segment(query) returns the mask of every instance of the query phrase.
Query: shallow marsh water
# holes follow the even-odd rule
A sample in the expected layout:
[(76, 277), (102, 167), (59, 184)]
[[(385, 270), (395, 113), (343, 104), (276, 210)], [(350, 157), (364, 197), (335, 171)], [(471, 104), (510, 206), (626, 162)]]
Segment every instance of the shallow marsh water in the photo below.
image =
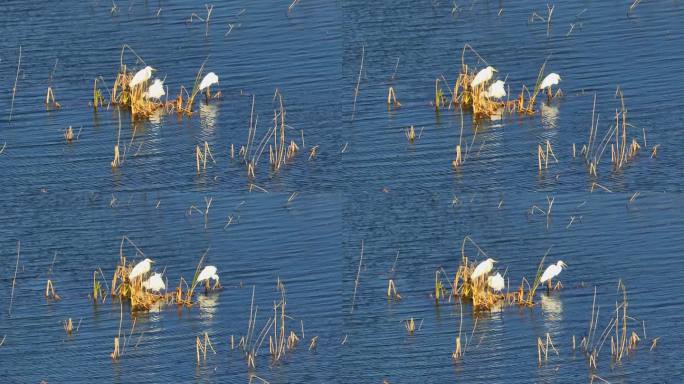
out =
[[(676, 76), (684, 69), (684, 7), (679, 1), (645, 2), (628, 14), (629, 3), (580, 1), (555, 4), (550, 31), (542, 21), (529, 22), (533, 11), (545, 16), (546, 6), (535, 2), (411, 2), (300, 2), (288, 13), (289, 2), (236, 2), (215, 4), (208, 28), (201, 21), (188, 22), (191, 14), (206, 15), (203, 3), (132, 1), (113, 4), (101, 1), (48, 3), (11, 1), (1, 5), (3, 39), (0, 43), (0, 144), (7, 143), (0, 157), (0, 284), (0, 373), (6, 382), (247, 382), (252, 373), (271, 382), (589, 382), (593, 374), (611, 382), (677, 382), (684, 371), (680, 356), (684, 280), (678, 262), (684, 251), (684, 231), (682, 102)], [(171, 285), (192, 274), (198, 259), (207, 250), (208, 262), (218, 266), (224, 289), (217, 294), (201, 295), (199, 306), (185, 311), (172, 307), (136, 316), (134, 331), (123, 357), (115, 363), (109, 357), (119, 324), (121, 306), (115, 300), (94, 306), (89, 300), (93, 271), (101, 267), (108, 279), (116, 266), (122, 235), (131, 239), (166, 272)], [(506, 116), (498, 121), (464, 119), (464, 139), (474, 143), (470, 158), (457, 172), (450, 168), (462, 123), (457, 110), (437, 112), (429, 105), (438, 75), (454, 82), (465, 42), (496, 67), (516, 95), (523, 83), (531, 86), (543, 61), (548, 58), (547, 70), (561, 73), (564, 96), (533, 117)], [(442, 267), (452, 278), (466, 234), (499, 262), (513, 286), (533, 274), (542, 255), (568, 262), (562, 291), (539, 297), (540, 305), (476, 316), (463, 304), (463, 330), (473, 337), (461, 361), (450, 359), (462, 314), (458, 303), (433, 304), (434, 272)], [(173, 96), (181, 84), (190, 85), (202, 61), (219, 75), (223, 100), (200, 106), (195, 117), (178, 119), (173, 115), (134, 124), (127, 113), (112, 108), (94, 113), (88, 105), (94, 77), (102, 76), (111, 86), (123, 44), (128, 44), (164, 78)], [(603, 164), (596, 179), (589, 176), (583, 161), (571, 158), (571, 144), (586, 144), (595, 94), (601, 136), (619, 104), (613, 95), (618, 84), (624, 92), (630, 123), (646, 131), (647, 144), (629, 165), (618, 172)], [(607, 326), (620, 278), (628, 289), (631, 316), (645, 321), (647, 335), (635, 353), (616, 365), (605, 352), (591, 371), (582, 352), (571, 350), (571, 338), (587, 334), (594, 289), (601, 309), (599, 328)], [(292, 137), (299, 141), (303, 130), (306, 148), (278, 174), (269, 173), (265, 159), (250, 182), (242, 165), (229, 159), (229, 145), (245, 145), (253, 94), (259, 119), (258, 138), (270, 127), (275, 88), (283, 93)], [(286, 284), (290, 327), (298, 331), (302, 320), (306, 339), (282, 362), (271, 366), (265, 350), (251, 372), (240, 353), (229, 349), (229, 338), (246, 333), (252, 290), (259, 308), (258, 327), (264, 324), (275, 300), (278, 277)], [(536, 144), (550, 140), (559, 159), (540, 175), (536, 168)], [(535, 340), (550, 332), (560, 353), (538, 367)], [(199, 176), (195, 170), (194, 147), (207, 141), (217, 161)], [(198, 366), (195, 361), (195, 337), (207, 331), (218, 351)], [(129, 151), (124, 164), (114, 172), (109, 165), (119, 126)], [(49, 83), (63, 109), (46, 113), (43, 102)], [(63, 301), (47, 303), (43, 296), (46, 279), (51, 278)], [(527, 213), (534, 204), (546, 208), (547, 196), (555, 198), (551, 218)], [(395, 280), (403, 300), (388, 303), (385, 294), (388, 277)], [(388, 111), (385, 100), (388, 86), (394, 86), (403, 107)], [(23, 54), (12, 119), (8, 124), (20, 45)], [(67, 146), (61, 133), (68, 125), (81, 132), (78, 141)], [(413, 124), (422, 134), (409, 145), (402, 130)], [(419, 318), (420, 329), (409, 337), (402, 321)], [(354, 112), (354, 96), (363, 46), (366, 54)], [(205, 197), (213, 199), (207, 220), (189, 207), (203, 208)], [(71, 318), (81, 326), (68, 337), (60, 322)], [(18, 240), (21, 250), (13, 300), (11, 296)], [(357, 292), (353, 299), (362, 241), (365, 248)], [(129, 332), (134, 319), (124, 309), (123, 329)], [(308, 161), (308, 148), (319, 145), (317, 159)], [(310, 337), (319, 336), (316, 351), (307, 350)], [(127, 64), (140, 67), (133, 55), (125, 54)], [(648, 157), (654, 144), (660, 144), (657, 158)], [(590, 190), (595, 181), (612, 191)], [(658, 336), (658, 347), (649, 352), (650, 341)], [(248, 190), (251, 182), (268, 191)]]

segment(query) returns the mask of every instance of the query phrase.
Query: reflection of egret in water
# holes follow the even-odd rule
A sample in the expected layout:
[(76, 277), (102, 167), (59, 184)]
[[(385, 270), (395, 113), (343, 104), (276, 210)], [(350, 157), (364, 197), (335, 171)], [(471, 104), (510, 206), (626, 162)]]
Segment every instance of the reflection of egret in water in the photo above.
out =
[(541, 120), (542, 126), (546, 129), (555, 129), (557, 126), (557, 120), (559, 111), (556, 106), (548, 105), (545, 103), (541, 103)]
[(162, 127), (163, 108), (157, 108), (148, 118), (149, 121), (153, 131), (157, 131)]
[(199, 295), (198, 300), (201, 316), (204, 319), (212, 319), (217, 309), (218, 294), (211, 294), (209, 295)]
[(549, 295), (545, 293), (541, 293), (541, 306), (545, 319), (549, 321), (558, 322), (562, 320), (562, 312), (563, 310), (562, 303), (559, 298)]
[(217, 119), (218, 111), (218, 106), (215, 104), (207, 104), (200, 102), (199, 109), (200, 120), (200, 124), (202, 132), (201, 140), (211, 141)]
[(151, 323), (157, 323), (162, 320), (161, 319), (161, 315), (162, 309), (164, 306), (163, 300), (158, 301), (152, 305), (149, 311), (149, 316), (148, 318)]
[[(501, 121), (503, 117), (504, 109), (505, 108), (499, 108), (492, 114), (489, 117), (492, 122), (497, 121)], [(503, 125), (499, 124), (496, 124), (492, 126), (495, 127), (499, 127)]]

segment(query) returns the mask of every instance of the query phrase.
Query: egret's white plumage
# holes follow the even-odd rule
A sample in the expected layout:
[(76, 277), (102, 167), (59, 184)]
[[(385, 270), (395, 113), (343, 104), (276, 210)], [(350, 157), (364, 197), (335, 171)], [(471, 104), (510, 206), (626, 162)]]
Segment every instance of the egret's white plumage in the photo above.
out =
[(143, 282), (143, 288), (150, 290), (150, 291), (159, 292), (166, 289), (164, 281), (162, 278), (162, 274), (158, 273), (153, 273), (147, 281)]
[(493, 268), (493, 264), (497, 261), (491, 258), (489, 258), (477, 265), (470, 277), (471, 277), (471, 280), (475, 280), (481, 276), (488, 274)]
[(218, 84), (219, 80), (218, 76), (213, 72), (209, 72), (202, 80), (200, 84), (199, 89), (201, 91), (209, 87), (214, 84)]
[(212, 279), (216, 281), (220, 280), (217, 274), (217, 268), (214, 266), (206, 266), (199, 274), (197, 279), (197, 283), (207, 280)]
[(149, 80), (152, 74), (153, 68), (149, 66), (146, 66), (146, 67), (138, 71), (130, 82), (128, 87), (132, 88), (136, 86)]
[(488, 284), (491, 289), (497, 292), (499, 292), (503, 290), (505, 286), (505, 282), (503, 276), (499, 273), (497, 271), (496, 275), (488, 277)]
[(485, 83), (491, 79), (493, 75), (493, 73), (497, 71), (492, 67), (491, 66), (487, 66), (487, 67), (479, 71), (474, 78), (471, 83), (471, 87), (474, 88), (479, 85)]
[(559, 75), (556, 73), (551, 73), (545, 77), (542, 81), (540, 87), (540, 89), (545, 89), (558, 84), (561, 79)]
[(152, 260), (148, 258), (147, 258), (135, 265), (129, 275), (129, 279), (132, 280), (138, 277), (140, 277), (144, 275), (149, 272), (151, 268)]
[(504, 87), (505, 83), (505, 82), (501, 80), (497, 80), (489, 86), (488, 90), (486, 91), (485, 96), (488, 98), (494, 98), (498, 99), (502, 98), (506, 96), (506, 92)]
[(165, 89), (164, 91), (163, 81), (159, 79), (155, 79), (153, 83), (144, 94), (146, 98), (160, 99), (161, 97), (165, 95)]
[(558, 260), (556, 264), (553, 264), (546, 268), (546, 269), (542, 275), (539, 283), (543, 283), (552, 279), (559, 275), (561, 273), (562, 269), (567, 267), (567, 266), (562, 260)]

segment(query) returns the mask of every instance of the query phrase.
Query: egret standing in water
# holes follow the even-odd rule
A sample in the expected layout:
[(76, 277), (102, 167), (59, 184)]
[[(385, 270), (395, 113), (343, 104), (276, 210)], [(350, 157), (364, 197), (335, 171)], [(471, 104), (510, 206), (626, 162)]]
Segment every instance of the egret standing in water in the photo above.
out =
[(208, 101), (210, 97), (210, 86), (214, 84), (218, 84), (219, 80), (218, 76), (213, 72), (210, 72), (206, 75), (205, 75), (201, 82), (199, 86), (199, 91), (205, 91), (205, 95), (207, 100)]
[(129, 280), (132, 281), (137, 278), (143, 276), (149, 272), (151, 268), (152, 260), (148, 258), (145, 259), (134, 266), (129, 275)]
[(165, 91), (163, 85), (163, 80), (157, 79), (155, 79), (153, 83), (143, 95), (145, 97), (149, 99), (155, 99), (159, 100), (161, 97), (165, 95)]
[(505, 83), (505, 82), (501, 80), (497, 80), (489, 86), (488, 90), (485, 92), (485, 96), (488, 98), (500, 99), (506, 96), (506, 92), (504, 87)]
[(474, 88), (481, 84), (483, 84), (489, 81), (493, 76), (494, 72), (497, 70), (490, 66), (487, 66), (487, 67), (479, 71), (474, 78), (471, 83), (471, 88), (475, 89)]
[(493, 268), (493, 264), (497, 261), (491, 258), (489, 258), (477, 265), (470, 277), (472, 281), (474, 281), (480, 277), (487, 275)]
[(149, 66), (146, 66), (146, 67), (140, 70), (136, 73), (132, 79), (129, 84), (129, 87), (132, 89), (138, 85), (147, 82), (151, 77), (152, 73), (155, 69)]
[(496, 292), (500, 292), (504, 289), (505, 285), (505, 282), (503, 276), (499, 273), (497, 271), (496, 275), (488, 277), (488, 284), (491, 289)]
[(153, 273), (147, 281), (143, 282), (143, 288), (147, 289), (154, 292), (159, 292), (166, 289), (165, 284), (162, 278), (162, 274), (158, 273)]
[(553, 85), (557, 85), (561, 79), (559, 75), (556, 73), (551, 73), (545, 77), (542, 81), (540, 86), (540, 90), (542, 90), (546, 89), (548, 97), (550, 100), (553, 96), (552, 95), (551, 89)]
[(205, 266), (198, 276), (196, 283), (197, 284), (204, 281), (205, 283), (205, 289), (209, 289), (209, 280), (211, 279), (215, 281), (214, 286), (216, 288), (219, 284), (219, 277), (217, 274), (217, 268), (214, 266)]
[(551, 283), (552, 279), (560, 274), (563, 268), (567, 268), (567, 266), (562, 260), (558, 260), (556, 264), (552, 264), (548, 267), (546, 269), (542, 275), (539, 283), (548, 283), (548, 289), (550, 290), (552, 287)]

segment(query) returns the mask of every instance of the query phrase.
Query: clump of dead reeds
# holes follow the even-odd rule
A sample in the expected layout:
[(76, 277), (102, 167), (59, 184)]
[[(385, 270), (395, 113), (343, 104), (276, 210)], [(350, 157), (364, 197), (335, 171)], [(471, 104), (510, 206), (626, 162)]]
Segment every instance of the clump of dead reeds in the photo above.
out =
[[(477, 74), (476, 68), (470, 68), (465, 60), (466, 48), (474, 53), (481, 62), (487, 63), (469, 44), (465, 44), (462, 51), (460, 70), (452, 90), (450, 90), (451, 94), (451, 104), (459, 106), (465, 110), (472, 112), (475, 117), (479, 118), (500, 115), (502, 110), (507, 106), (507, 102), (488, 97), (487, 92), (487, 82), (473, 87), (472, 82), (475, 78)], [(442, 91), (439, 77), (435, 82), (435, 107), (437, 111), (446, 104), (446, 98)], [(446, 82), (446, 80), (442, 78), (442, 81)]]
[(202, 340), (199, 335), (196, 338), (196, 354), (197, 364), (200, 365), (200, 355), (203, 361), (206, 361), (207, 353), (209, 348), (216, 355), (216, 351), (214, 348), (208, 335), (208, 332), (204, 332)]
[(110, 357), (115, 361), (119, 359), (120, 355), (120, 336), (119, 338), (118, 336), (114, 338), (114, 347), (113, 352), (110, 353)]
[[(550, 247), (542, 258), (537, 269), (534, 281), (531, 285), (524, 276), (517, 290), (510, 292), (496, 292), (489, 287), (488, 276), (484, 275), (474, 279), (471, 276), (478, 264), (477, 262), (470, 263), (465, 251), (466, 244), (470, 243), (477, 251), (476, 258), (487, 259), (489, 258), (482, 248), (467, 235), (462, 242), (460, 264), (453, 280), (452, 289), (452, 296), (470, 301), (476, 311), (484, 310), (488, 311), (506, 304), (515, 304), (522, 306), (530, 307), (534, 305), (536, 292), (539, 286), (542, 273), (543, 262), (550, 251)], [(439, 296), (439, 291), (443, 289), (441, 285), (441, 280), (436, 277), (435, 288), (435, 296)]]
[(318, 336), (314, 336), (310, 341), (309, 348), (307, 348), (311, 351), (312, 350), (316, 350), (317, 346)]
[[(293, 329), (288, 329), (288, 322), (295, 319), (286, 311), (287, 304), (286, 297), (286, 292), (284, 284), (279, 280), (276, 286), (279, 293), (279, 299), (273, 303), (273, 315), (269, 317), (263, 326), (260, 331), (256, 329), (258, 309), (254, 302), (255, 298), (255, 288), (253, 287), (247, 331), (246, 335), (240, 338), (237, 348), (243, 352), (249, 369), (254, 369), (256, 365), (256, 359), (260, 352), (262, 345), (268, 337), (268, 352), (274, 365), (279, 362), (286, 356), (287, 352), (294, 350), (300, 341), (305, 339), (303, 322), (301, 322), (301, 334), (299, 334)], [(317, 336), (311, 339), (309, 343), (309, 350), (316, 349), (318, 338)], [(231, 335), (231, 349), (235, 349), (233, 338)]]
[(413, 335), (416, 329), (416, 325), (415, 321), (413, 317), (412, 317), (409, 319), (404, 321), (404, 325), (409, 335)]
[(119, 146), (117, 143), (114, 147), (114, 156), (112, 161), (111, 162), (111, 167), (114, 169), (118, 168), (122, 163), (122, 161), (120, 155)]
[(98, 86), (98, 79), (100, 78), (95, 78), (93, 88), (93, 98), (91, 102), (92, 107), (95, 111), (100, 107), (104, 105), (105, 101), (105, 99), (101, 91)]
[[(467, 235), (463, 241), (461, 249), (461, 262), (454, 278), (452, 287), (453, 291), (452, 294), (461, 298), (471, 300), (474, 310), (490, 310), (505, 299), (504, 295), (495, 292), (488, 287), (487, 280), (487, 276), (483, 276), (473, 279), (471, 276), (478, 263), (470, 263), (466, 255), (465, 248), (468, 242), (476, 248), (478, 256), (488, 258), (487, 254)], [(438, 286), (436, 282), (436, 296)]]
[(51, 299), (56, 301), (60, 301), (61, 297), (56, 293), (54, 286), (51, 280), (49, 278), (46, 283), (45, 296), (47, 299)]
[[(473, 87), (472, 83), (479, 71), (468, 66), (465, 59), (467, 49), (477, 57), (478, 61), (488, 65), (487, 61), (482, 58), (469, 44), (465, 44), (462, 51), (460, 70), (451, 92), (451, 104), (459, 106), (465, 110), (471, 112), (477, 118), (491, 118), (501, 116), (504, 111), (516, 112), (522, 115), (532, 115), (536, 113), (537, 98), (541, 91), (540, 87), (543, 78), (546, 62), (541, 66), (533, 90), (523, 85), (518, 97), (512, 100), (505, 100), (492, 97), (488, 94), (488, 82)], [(442, 90), (441, 82), (446, 82), (445, 78), (435, 80), (435, 98), (433, 103), (437, 111), (447, 105), (446, 99)]]
[[(131, 281), (129, 276), (134, 266), (132, 263), (127, 263), (124, 253), (124, 245), (127, 243), (134, 248), (136, 255), (145, 257), (145, 255), (128, 237), (124, 236), (121, 241), (119, 254), (120, 258), (112, 279), (110, 293), (112, 297), (116, 297), (121, 301), (126, 301), (130, 303), (131, 311), (149, 311), (156, 303), (163, 302), (169, 302), (173, 300), (173, 295), (168, 293), (155, 293), (143, 288), (143, 277), (137, 277)], [(99, 287), (98, 282), (94, 280), (94, 284)], [(96, 289), (95, 285), (93, 295), (96, 295)]]
[(401, 103), (397, 100), (396, 93), (393, 87), (390, 86), (388, 90), (387, 100), (387, 104), (388, 108), (394, 107), (396, 108), (401, 107)]
[(69, 319), (63, 321), (63, 327), (67, 335), (71, 335), (75, 332), (79, 332), (78, 331), (80, 327), (81, 321), (80, 319), (78, 324), (74, 328), (74, 322), (73, 324), (72, 318), (67, 318)]
[(309, 155), (308, 160), (316, 159), (318, 152), (318, 145), (311, 147), (309, 151)]
[(97, 303), (101, 300), (104, 303), (108, 289), (106, 290), (103, 288), (99, 278), (98, 277), (98, 271), (105, 284), (107, 284), (104, 278), (104, 274), (102, 273), (101, 269), (97, 269), (99, 270), (93, 272), (93, 283), (91, 297), (92, 300)]
[[(597, 330), (599, 319), (600, 307), (596, 305), (596, 298), (597, 292), (595, 288), (588, 334), (581, 341), (580, 346), (587, 358), (590, 368), (596, 369), (600, 352), (606, 342), (610, 337), (610, 350), (611, 360), (615, 363), (620, 363), (623, 359), (636, 351), (642, 338), (637, 331), (637, 327), (641, 327), (643, 339), (646, 339), (646, 331), (645, 322), (637, 319), (629, 315), (628, 310), (629, 305), (626, 288), (622, 281), (618, 281), (618, 299), (615, 303), (615, 308), (610, 317), (607, 325), (603, 330), (601, 334), (597, 336)], [(654, 348), (658, 338), (652, 340), (651, 350)]]
[(548, 169), (549, 158), (553, 157), (553, 158), (557, 164), (558, 160), (555, 155), (553, 151), (552, 146), (549, 140), (546, 140), (544, 149), (541, 144), (538, 144), (537, 157), (538, 155), (538, 169), (540, 173), (544, 169)]
[(405, 129), (404, 132), (405, 136), (409, 143), (413, 143), (415, 140), (417, 136), (416, 137), (416, 132), (413, 125), (409, 126), (411, 127)]
[(200, 174), (202, 170), (206, 171), (207, 160), (211, 160), (215, 164), (216, 162), (211, 152), (209, 145), (207, 141), (205, 141), (202, 150), (199, 145), (196, 145), (195, 152), (196, 164), (197, 174)]
[[(111, 104), (126, 108), (130, 110), (133, 119), (143, 119), (148, 117), (158, 109), (164, 105), (148, 98), (144, 94), (147, 87), (147, 82), (131, 88), (130, 83), (136, 72), (129, 72), (125, 64), (122, 64), (116, 77), (111, 93)], [(96, 106), (98, 102), (96, 93), (93, 102)]]
[(388, 282), (387, 294), (387, 298), (391, 300), (400, 300), (401, 296), (397, 290), (396, 285), (393, 279), (389, 279)]
[(70, 125), (66, 130), (65, 130), (63, 135), (65, 140), (67, 143), (71, 143), (74, 139), (75, 137), (73, 129)]
[(558, 357), (559, 353), (555, 347), (550, 335), (547, 331), (545, 340), (544, 342), (540, 336), (537, 340), (538, 364), (541, 365), (542, 363), (542, 356), (544, 357), (544, 361), (548, 361), (548, 353), (550, 349), (554, 351)]
[(52, 87), (48, 87), (47, 89), (46, 96), (45, 105), (46, 103), (46, 109), (50, 110), (52, 108), (57, 110), (61, 109), (61, 104), (56, 101)]
[[(636, 127), (628, 122), (627, 116), (628, 114), (622, 90), (618, 87), (614, 96), (619, 99), (620, 106), (616, 109), (614, 120), (600, 141), (597, 141), (600, 114), (596, 114), (596, 94), (594, 98), (591, 123), (588, 142), (582, 146), (581, 153), (584, 157), (587, 165), (588, 171), (590, 175), (596, 177), (601, 160), (609, 145), (610, 147), (612, 170), (620, 170), (636, 158), (642, 146), (639, 142), (638, 137), (639, 133), (643, 135), (643, 147), (646, 147), (646, 130), (642, 128), (641, 132), (632, 132)], [(651, 157), (655, 156), (657, 149), (657, 144), (652, 150)], [(628, 140), (631, 135), (631, 142)]]

